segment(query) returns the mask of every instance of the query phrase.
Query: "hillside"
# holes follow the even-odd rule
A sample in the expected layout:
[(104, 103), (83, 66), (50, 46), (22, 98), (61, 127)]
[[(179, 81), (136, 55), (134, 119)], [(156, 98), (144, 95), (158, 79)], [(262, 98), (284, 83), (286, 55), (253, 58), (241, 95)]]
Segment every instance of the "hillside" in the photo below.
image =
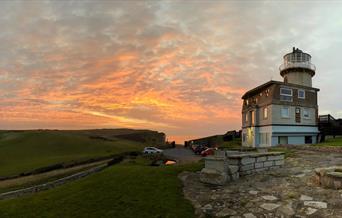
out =
[[(150, 142), (141, 140), (135, 141), (131, 140), (127, 137), (130, 133), (135, 134), (133, 139), (138, 132), (141, 135), (148, 135), (151, 139), (156, 132), (145, 130), (128, 130), (120, 129), (118, 130), (91, 130), (69, 131), (45, 130), (15, 131), (0, 131), (0, 177), (10, 176), (15, 175), (35, 169), (58, 163), (86, 160), (87, 159), (112, 155), (130, 151), (140, 151)], [(126, 138), (120, 136), (125, 134)]]
[(181, 181), (176, 176), (184, 170), (193, 171), (202, 168), (201, 164), (184, 165), (161, 167), (153, 167), (142, 164), (139, 159), (136, 163), (129, 162), (115, 165), (99, 173), (48, 191), (25, 196), (17, 199), (0, 201), (0, 213), (2, 218), (21, 217), (31, 218), (36, 217), (71, 217), (75, 218), (88, 217), (114, 217), (127, 218), (136, 217), (145, 218), (156, 217), (185, 217), (189, 218), (194, 217), (194, 211), (191, 203), (183, 198)]

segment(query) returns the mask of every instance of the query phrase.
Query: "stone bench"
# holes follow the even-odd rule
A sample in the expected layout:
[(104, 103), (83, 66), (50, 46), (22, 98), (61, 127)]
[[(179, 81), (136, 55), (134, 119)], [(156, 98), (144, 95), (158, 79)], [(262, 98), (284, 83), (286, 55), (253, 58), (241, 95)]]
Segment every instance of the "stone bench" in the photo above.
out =
[(284, 153), (280, 152), (247, 152), (225, 151), (219, 151), (213, 156), (209, 156), (205, 158), (205, 166), (202, 170), (200, 174), (200, 180), (205, 183), (213, 184), (218, 185), (222, 185), (229, 181), (237, 180), (241, 176), (250, 175), (261, 171), (277, 169), (284, 165)]

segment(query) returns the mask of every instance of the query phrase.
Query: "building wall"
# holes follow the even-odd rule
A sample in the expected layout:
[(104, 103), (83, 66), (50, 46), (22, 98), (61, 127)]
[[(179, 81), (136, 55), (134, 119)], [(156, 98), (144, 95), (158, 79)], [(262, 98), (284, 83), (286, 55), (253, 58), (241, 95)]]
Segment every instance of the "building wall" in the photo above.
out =
[(312, 77), (310, 73), (306, 72), (301, 72), (303, 71), (298, 72), (294, 72), (292, 71), (284, 75), (284, 78), (286, 78), (288, 83), (296, 84), (300, 85), (307, 86), (311, 87), (312, 85)]
[[(316, 138), (319, 132), (318, 127), (312, 126), (285, 126), (271, 125), (273, 126), (254, 127), (250, 127), (242, 129), (242, 134), (246, 134), (246, 140), (241, 142), (243, 146), (254, 147), (266, 147), (278, 145), (278, 136), (288, 136), (288, 144), (305, 144), (305, 136), (312, 136), (312, 142), (313, 144), (317, 143)], [(268, 144), (261, 144), (260, 133), (267, 133), (267, 138)]]
[[(272, 120), (268, 123), (277, 124), (300, 125), (317, 125), (316, 120), (316, 108), (311, 108), (295, 106), (274, 105), (269, 106), (271, 113), (271, 118)], [(281, 116), (281, 109), (284, 107), (288, 107), (290, 112), (290, 114), (289, 118), (285, 118)], [(301, 118), (300, 123), (297, 123), (295, 118), (296, 116), (296, 107), (300, 108)], [(304, 109), (308, 110), (309, 114), (309, 118), (304, 118)]]

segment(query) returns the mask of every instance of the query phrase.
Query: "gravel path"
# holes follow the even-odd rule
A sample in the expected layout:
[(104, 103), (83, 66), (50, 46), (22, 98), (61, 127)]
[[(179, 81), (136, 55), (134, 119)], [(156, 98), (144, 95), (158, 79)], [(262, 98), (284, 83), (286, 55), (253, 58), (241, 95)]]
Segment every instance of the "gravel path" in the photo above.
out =
[(324, 153), (317, 151), (296, 151), (294, 157), (290, 157), (286, 159), (284, 167), (278, 170), (270, 171), (254, 175), (243, 177), (236, 181), (223, 186), (215, 186), (203, 184), (199, 180), (199, 173), (184, 172), (178, 176), (183, 181), (185, 197), (191, 201), (196, 210), (196, 214), (200, 217), (243, 217), (247, 218), (260, 217), (331, 217), (342, 217), (342, 190), (333, 190), (321, 188), (314, 183), (313, 176), (315, 168), (336, 165), (342, 165), (342, 153)]

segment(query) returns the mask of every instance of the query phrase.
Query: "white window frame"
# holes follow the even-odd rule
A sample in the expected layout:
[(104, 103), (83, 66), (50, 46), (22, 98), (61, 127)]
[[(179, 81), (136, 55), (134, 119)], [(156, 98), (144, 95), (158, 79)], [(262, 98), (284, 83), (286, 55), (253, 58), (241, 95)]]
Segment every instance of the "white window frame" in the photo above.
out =
[[(282, 107), (280, 113), (281, 111), (281, 118), (290, 118), (290, 108), (288, 107)], [(285, 116), (284, 117), (283, 110), (285, 109), (287, 109), (288, 113), (287, 114), (289, 115)]]
[[(281, 87), (280, 90), (280, 95), (287, 96), (291, 96), (292, 98), (293, 94), (293, 90), (290, 88)], [(291, 94), (286, 94), (282, 93), (282, 90), (290, 90), (291, 92)]]
[[(303, 118), (306, 119), (310, 119), (310, 112), (308, 108), (303, 108)], [(307, 116), (305, 116), (305, 112), (307, 112)]]
[[(293, 100), (293, 89), (285, 87), (281, 87), (280, 89), (280, 99), (281, 101), (285, 101), (292, 102)], [(282, 90), (288, 90), (292, 93), (290, 94), (282, 93)], [(290, 97), (292, 98), (285, 100), (287, 99), (282, 99), (282, 98), (281, 96)]]
[[(298, 89), (298, 98), (301, 99), (305, 99), (306, 95), (305, 90), (301, 89)], [(302, 90), (303, 94), (303, 96), (302, 98), (299, 94)]]
[[(267, 106), (263, 108), (263, 118), (266, 119), (268, 118), (268, 107)], [(266, 113), (265, 114), (265, 112), (266, 112)]]

